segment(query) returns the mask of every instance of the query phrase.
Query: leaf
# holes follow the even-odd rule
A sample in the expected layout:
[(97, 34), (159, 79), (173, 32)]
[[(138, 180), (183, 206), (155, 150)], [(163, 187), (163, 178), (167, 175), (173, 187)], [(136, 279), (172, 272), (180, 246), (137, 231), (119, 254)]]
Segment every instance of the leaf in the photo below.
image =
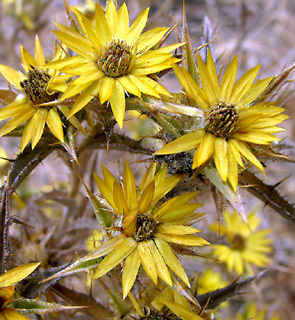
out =
[(276, 189), (280, 182), (274, 185), (268, 185), (258, 178), (251, 172), (249, 170), (245, 170), (241, 176), (241, 183), (248, 187), (245, 189), (251, 193), (259, 199), (272, 208), (283, 217), (289, 221), (295, 224), (295, 209), (294, 205), (290, 203), (281, 195), (279, 193)]
[(9, 304), (9, 307), (13, 307), (12, 308), (21, 310), (24, 314), (36, 314), (34, 313), (41, 314), (61, 311), (68, 310), (72, 310), (85, 308), (85, 306), (64, 306), (59, 304), (53, 303), (44, 302), (36, 299), (29, 299), (22, 298), (15, 300)]
[(222, 194), (229, 202), (236, 211), (242, 216), (243, 220), (247, 223), (246, 215), (245, 214), (245, 210), (241, 199), (238, 193), (234, 193), (234, 192), (229, 185), (225, 184), (221, 179), (216, 169), (207, 167), (203, 171), (203, 172), (210, 181)]

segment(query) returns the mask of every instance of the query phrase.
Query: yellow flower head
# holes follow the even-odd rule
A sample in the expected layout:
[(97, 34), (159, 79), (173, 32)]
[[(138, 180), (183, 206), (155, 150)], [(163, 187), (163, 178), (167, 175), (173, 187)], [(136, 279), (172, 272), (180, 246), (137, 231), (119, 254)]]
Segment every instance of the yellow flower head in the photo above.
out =
[(182, 177), (176, 176), (166, 177), (166, 166), (156, 173), (156, 164), (152, 163), (146, 172), (138, 188), (136, 186), (133, 174), (127, 162), (125, 162), (122, 186), (103, 165), (104, 180), (95, 174), (95, 179), (102, 194), (122, 222), (120, 229), (120, 235), (110, 240), (98, 249), (94, 254), (96, 258), (106, 255), (96, 270), (95, 278), (101, 277), (112, 269), (122, 261), (125, 260), (122, 277), (124, 299), (132, 287), (141, 264), (149, 277), (156, 285), (159, 278), (171, 286), (172, 281), (168, 267), (189, 287), (188, 278), (169, 243), (190, 246), (202, 246), (209, 243), (203, 239), (193, 234), (200, 231), (190, 226), (201, 215), (193, 212), (201, 205), (194, 203), (187, 203), (195, 197), (196, 192), (187, 193), (172, 198), (162, 203), (158, 203), (168, 192), (172, 190)]
[[(224, 215), (225, 223), (220, 226), (220, 234), (226, 237), (227, 244), (223, 244), (213, 245), (213, 255), (223, 262), (225, 262), (229, 271), (235, 270), (238, 274), (242, 274), (245, 271), (252, 273), (251, 265), (255, 265), (259, 267), (264, 267), (268, 264), (270, 260), (266, 255), (268, 253), (272, 251), (271, 244), (272, 240), (267, 237), (270, 232), (270, 229), (256, 230), (260, 223), (260, 219), (256, 216), (255, 211), (248, 216), (248, 225), (243, 221), (240, 215), (235, 211), (232, 215), (227, 211)], [(219, 232), (219, 227), (217, 223), (211, 226), (212, 230)]]
[(146, 24), (149, 9), (144, 9), (129, 28), (129, 15), (125, 2), (117, 12), (116, 8), (112, 0), (109, 0), (105, 12), (97, 3), (95, 9), (95, 25), (79, 11), (75, 10), (77, 18), (81, 28), (81, 33), (58, 23), (57, 25), (60, 31), (55, 31), (56, 36), (78, 55), (60, 60), (49, 64), (48, 68), (54, 68), (77, 77), (70, 84), (63, 94), (62, 100), (82, 92), (72, 108), (70, 116), (81, 110), (95, 96), (99, 95), (101, 105), (109, 100), (115, 119), (122, 128), (125, 111), (125, 91), (141, 98), (142, 93), (160, 98), (160, 94), (165, 95), (170, 95), (166, 89), (148, 76), (171, 67), (171, 63), (177, 61), (170, 52), (174, 50), (182, 44), (176, 44), (161, 48), (153, 49), (159, 42), (169, 28), (156, 28), (141, 34)]
[(216, 290), (226, 286), (227, 284), (222, 279), (221, 275), (218, 273), (210, 269), (206, 269), (198, 278), (197, 294), (199, 295), (207, 293), (207, 292)]
[[(22, 45), (20, 49), (21, 58), (26, 75), (16, 71), (8, 66), (0, 65), (0, 73), (13, 85), (22, 91), (23, 95), (11, 103), (0, 110), (0, 121), (12, 118), (0, 130), (0, 137), (10, 132), (23, 123), (26, 122), (22, 135), (21, 142), (22, 151), (31, 140), (33, 149), (40, 139), (46, 123), (51, 132), (58, 140), (63, 141), (63, 133), (62, 122), (56, 108), (50, 103), (58, 98), (58, 92), (49, 92), (48, 87), (56, 73), (41, 69), (45, 64), (45, 60), (43, 50), (37, 35), (36, 37), (35, 44), (35, 53), (34, 58)], [(63, 105), (60, 109), (67, 117), (69, 114), (69, 108)], [(62, 51), (59, 47), (56, 51), (54, 59), (58, 59), (62, 55)], [(77, 127), (81, 128), (76, 119), (73, 119), (72, 124)]]
[(28, 320), (29, 318), (19, 313), (14, 309), (6, 306), (10, 303), (14, 296), (15, 288), (15, 284), (27, 277), (30, 274), (38, 267), (40, 263), (30, 263), (32, 264), (23, 265), (12, 269), (8, 271), (0, 276), (0, 319), (11, 320)]
[(264, 168), (253, 153), (256, 144), (267, 145), (279, 139), (271, 134), (284, 130), (276, 126), (289, 117), (281, 114), (285, 109), (276, 106), (274, 102), (254, 102), (262, 94), (270, 82), (271, 77), (254, 82), (259, 70), (259, 66), (252, 68), (237, 81), (235, 81), (238, 69), (238, 56), (233, 59), (225, 71), (220, 82), (212, 56), (208, 49), (207, 65), (199, 54), (197, 60), (202, 87), (198, 85), (184, 68), (174, 65), (174, 70), (188, 97), (197, 103), (198, 107), (202, 109), (203, 117), (200, 128), (179, 138), (160, 149), (156, 154), (171, 154), (193, 149), (197, 149), (194, 156), (192, 168), (196, 168), (206, 163), (213, 157), (218, 172), (223, 181), (229, 181), (235, 191), (238, 183), (238, 165), (244, 168), (243, 158), (257, 167), (263, 173)]

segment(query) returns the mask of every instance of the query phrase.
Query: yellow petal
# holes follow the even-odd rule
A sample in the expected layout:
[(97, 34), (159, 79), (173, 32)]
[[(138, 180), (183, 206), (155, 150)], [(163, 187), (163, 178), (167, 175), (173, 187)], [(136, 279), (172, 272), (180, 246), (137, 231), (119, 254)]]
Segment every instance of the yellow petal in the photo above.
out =
[(114, 210), (117, 211), (117, 208), (114, 202), (113, 197), (113, 188), (109, 188), (109, 186), (95, 173), (93, 173), (97, 185), (102, 195), (107, 201)]
[(234, 85), (238, 69), (238, 56), (235, 56), (235, 57), (228, 66), (222, 78), (220, 86), (220, 94), (219, 96), (221, 101), (228, 102), (230, 99)]
[(167, 223), (161, 223), (157, 225), (155, 230), (157, 233), (161, 233), (169, 235), (169, 234), (176, 235), (180, 235), (193, 234), (199, 232), (199, 230), (189, 226), (178, 225)]
[(196, 313), (188, 309), (187, 307), (175, 302), (165, 299), (161, 299), (161, 300), (173, 313), (179, 317), (184, 320), (203, 320), (203, 317), (200, 316)]
[(108, 1), (108, 2), (105, 14), (106, 21), (108, 22), (109, 28), (113, 37), (115, 37), (117, 32), (118, 27), (118, 23), (117, 12), (115, 5), (113, 1)]
[(27, 102), (27, 99), (23, 98), (25, 99), (18, 99), (14, 101), (8, 105), (3, 108), (0, 109), (0, 121), (5, 120), (9, 118), (22, 115), (27, 112), (34, 109), (31, 104)]
[(235, 192), (236, 192), (238, 183), (238, 165), (236, 160), (229, 147), (228, 150), (228, 179)]
[(113, 199), (115, 204), (117, 208), (117, 213), (121, 214), (122, 215), (128, 213), (128, 211), (129, 211), (125, 200), (124, 193), (121, 186), (120, 185), (117, 181), (114, 181), (113, 186)]
[(221, 178), (224, 182), (227, 180), (228, 170), (227, 147), (227, 142), (224, 138), (215, 138), (214, 155), (214, 160), (216, 168)]
[(169, 29), (169, 28), (162, 27), (159, 27), (152, 29), (140, 35), (138, 45), (138, 52), (141, 53), (147, 51), (160, 41), (164, 35)]
[(153, 198), (155, 189), (155, 183), (153, 180), (145, 189), (142, 194), (138, 204), (139, 211), (142, 212), (147, 212), (152, 203)]
[(259, 95), (263, 93), (263, 92), (266, 88), (272, 79), (272, 77), (264, 79), (260, 80), (259, 80), (252, 84), (248, 91), (245, 93), (239, 101), (239, 106), (246, 106), (253, 102)]
[(272, 135), (268, 133), (265, 133), (260, 130), (250, 130), (244, 133), (235, 133), (232, 137), (232, 139), (240, 140), (256, 144), (262, 144), (267, 145), (272, 142), (280, 140), (280, 139), (275, 137)]
[(139, 97), (141, 97), (141, 92), (138, 88), (131, 80), (129, 76), (130, 75), (128, 75), (121, 77), (117, 78), (117, 79), (124, 89), (130, 93)]
[(249, 148), (244, 142), (232, 139), (232, 143), (237, 151), (239, 152), (254, 165), (263, 173), (264, 171), (264, 169), (262, 165), (259, 161), (254, 155)]
[(232, 103), (237, 104), (241, 99), (247, 91), (248, 91), (256, 77), (260, 68), (260, 66), (256, 66), (245, 73), (236, 83), (233, 88), (229, 103)]
[(182, 245), (189, 246), (202, 246), (207, 245), (210, 243), (208, 242), (202, 238), (194, 235), (181, 235), (167, 234), (159, 233), (155, 232), (154, 236), (158, 239), (160, 239), (167, 242), (171, 242)]
[(21, 90), (20, 83), (21, 82), (27, 78), (21, 73), (16, 71), (10, 67), (0, 64), (0, 72), (5, 79), (13, 85)]
[(25, 278), (30, 274), (39, 266), (41, 262), (36, 262), (38, 263), (32, 263), (20, 266), (12, 269), (8, 271), (0, 276), (0, 287), (6, 287), (14, 285)]
[(129, 78), (137, 87), (141, 92), (152, 96), (160, 98), (160, 97), (157, 91), (147, 83), (145, 82), (147, 81), (141, 80), (145, 77), (139, 76), (134, 76), (133, 74), (129, 74)]
[(93, 84), (83, 91), (76, 101), (71, 110), (71, 112), (69, 116), (70, 117), (82, 109), (87, 103), (91, 101), (98, 92), (99, 90), (101, 80), (98, 80), (93, 83)]
[(31, 69), (30, 65), (37, 67), (37, 63), (36, 61), (30, 53), (22, 46), (20, 46), (20, 56), (22, 61), (23, 67), (26, 72), (30, 69)]
[(208, 98), (209, 105), (213, 105), (213, 104), (218, 102), (217, 95), (219, 93), (212, 82), (211, 75), (210, 75), (204, 62), (200, 55), (198, 55), (197, 58), (197, 62), (202, 85), (202, 88), (206, 94), (207, 100)]
[(176, 75), (182, 86), (190, 98), (192, 98), (198, 103), (200, 107), (204, 110), (209, 107), (206, 96), (202, 90), (199, 86), (197, 86), (192, 77), (188, 72), (188, 71), (183, 68), (182, 68), (175, 64), (173, 64), (173, 68)]
[(183, 268), (176, 257), (172, 249), (168, 243), (159, 239), (154, 239), (154, 241), (165, 262), (174, 273), (189, 287), (190, 287), (189, 281), (187, 276)]
[(113, 78), (105, 76), (105, 77), (102, 78), (101, 83), (99, 90), (99, 95), (101, 103), (102, 104), (108, 100), (109, 100), (112, 95), (116, 84), (116, 80)]
[(39, 109), (34, 115), (32, 119), (33, 123), (32, 134), (32, 149), (34, 149), (36, 145), (39, 141), (43, 133), (45, 124), (47, 117), (48, 111), (45, 109)]
[(94, 61), (97, 59), (96, 54), (93, 48), (91, 43), (88, 39), (72, 29), (69, 28), (65, 26), (59, 24), (55, 24), (59, 27), (59, 29), (63, 31), (53, 31), (56, 36), (71, 49), (83, 57), (89, 60)]
[(158, 94), (159, 94), (167, 96), (171, 96), (171, 95), (168, 90), (167, 90), (160, 84), (149, 77), (147, 76), (143, 76), (139, 77), (136, 77), (143, 83), (147, 86), (156, 90), (158, 96)]
[[(68, 120), (73, 126), (85, 135), (87, 135), (86, 131), (85, 130), (75, 116), (71, 116)], [(70, 114), (70, 110), (67, 106), (63, 105), (60, 105), (59, 108), (66, 118), (68, 118)]]
[(128, 237), (113, 249), (102, 261), (99, 265), (94, 275), (94, 279), (96, 279), (102, 276), (111, 270), (127, 257), (136, 247), (137, 243), (132, 237)]
[(194, 156), (192, 168), (194, 169), (194, 168), (198, 167), (210, 159), (214, 152), (214, 147), (215, 143), (214, 142), (216, 137), (211, 134), (207, 132), (204, 136)]
[(118, 39), (124, 39), (125, 35), (127, 32), (129, 28), (129, 16), (127, 7), (125, 3), (123, 3), (118, 12), (118, 17), (117, 15), (118, 23), (116, 33)]
[(139, 256), (137, 250), (135, 250), (126, 258), (125, 263), (123, 270), (122, 278), (123, 298), (124, 300), (126, 296), (127, 296), (133, 285), (135, 281), (141, 261)]
[(128, 207), (130, 211), (135, 209), (139, 206), (138, 205), (135, 180), (134, 181), (134, 176), (127, 161), (125, 161), (123, 175), (123, 181), (125, 197), (127, 202)]
[(154, 240), (148, 240), (146, 241), (138, 242), (137, 244), (137, 248), (140, 259), (144, 269), (146, 273), (154, 283), (156, 286), (157, 284), (157, 279), (158, 275), (157, 270), (153, 256), (150, 251), (148, 244), (150, 242)]
[(157, 184), (156, 182), (156, 184), (155, 195), (154, 193), (153, 203), (155, 203), (158, 201), (174, 188), (181, 179), (183, 177), (180, 175), (173, 175), (162, 181)]
[(156, 170), (156, 164), (155, 162), (151, 162), (150, 166), (148, 168), (145, 172), (141, 182), (138, 189), (139, 192), (142, 192), (154, 179), (155, 174)]
[(29, 320), (31, 319), (25, 316), (26, 315), (21, 314), (13, 309), (11, 308), (6, 308), (2, 310), (1, 309), (0, 316), (0, 320)]
[(147, 241), (148, 246), (154, 260), (157, 271), (159, 278), (166, 282), (169, 286), (172, 286), (172, 281), (170, 275), (170, 273), (165, 263), (154, 242), (155, 241), (149, 240), (151, 241)]
[(125, 114), (125, 93), (123, 88), (119, 82), (115, 80), (115, 85), (111, 96), (109, 100), (110, 102), (112, 111), (117, 122), (120, 128), (124, 127), (123, 126), (123, 122)]
[(87, 37), (91, 42), (94, 48), (95, 48), (98, 50), (100, 50), (104, 44), (104, 43), (101, 42), (92, 24), (80, 11), (75, 8), (75, 13), (81, 26), (82, 26), (83, 30), (85, 33)]
[(34, 56), (37, 63), (37, 64), (33, 66), (40, 67), (38, 66), (43, 66), (45, 63), (44, 53), (40, 42), (39, 39), (38, 35), (36, 35), (34, 49)]
[(171, 142), (166, 145), (159, 150), (154, 153), (157, 155), (168, 154), (172, 154), (181, 152), (189, 150), (196, 148), (199, 144), (205, 133), (205, 131), (203, 130), (197, 130), (182, 136)]
[(109, 26), (105, 16), (104, 10), (97, 4), (99, 3), (95, 3), (95, 24), (97, 33), (100, 36), (102, 44), (104, 44), (104, 45), (111, 40), (111, 34)]
[(217, 97), (219, 97), (219, 90), (220, 92), (219, 84), (217, 76), (215, 64), (210, 50), (208, 47), (207, 54), (207, 65), (206, 65), (208, 73), (210, 77), (210, 82)]
[(48, 113), (47, 115), (46, 122), (48, 127), (54, 136), (62, 142), (63, 142), (63, 133), (62, 122), (57, 112), (54, 108), (51, 108)]
[(147, 8), (141, 12), (139, 16), (135, 19), (130, 28), (125, 38), (128, 44), (133, 45), (138, 39), (140, 35), (146, 24), (149, 10), (149, 8)]
[(98, 258), (104, 256), (113, 251), (114, 248), (118, 247), (127, 239), (126, 235), (122, 234), (112, 239), (111, 239), (101, 246), (95, 249), (84, 258), (83, 257), (83, 261), (86, 261)]

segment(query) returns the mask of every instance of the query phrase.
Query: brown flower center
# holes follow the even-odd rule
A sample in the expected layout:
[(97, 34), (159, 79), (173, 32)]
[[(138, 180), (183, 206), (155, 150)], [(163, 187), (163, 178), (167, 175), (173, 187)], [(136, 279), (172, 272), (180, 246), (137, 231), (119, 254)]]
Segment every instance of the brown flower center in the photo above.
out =
[(133, 238), (138, 242), (139, 242), (153, 238), (152, 237), (156, 226), (156, 222), (151, 214), (147, 213), (143, 213), (139, 212), (137, 215), (136, 219), (137, 219), (136, 229), (133, 235)]
[(244, 237), (238, 234), (233, 234), (228, 240), (233, 250), (243, 251), (246, 247), (246, 241)]
[(24, 93), (31, 102), (36, 105), (56, 100), (58, 96), (58, 93), (50, 94), (48, 93), (47, 88), (49, 82), (51, 78), (49, 74), (44, 71), (38, 69), (31, 65), (31, 69), (27, 73), (27, 79), (23, 80), (20, 85)]
[(212, 134), (217, 137), (227, 139), (233, 134), (236, 129), (239, 117), (236, 107), (234, 105), (222, 103), (209, 107), (208, 114), (205, 120), (206, 125), (205, 127), (206, 131)]
[[(142, 320), (170, 320), (172, 319), (171, 317), (167, 316), (165, 316), (161, 314), (156, 311), (151, 309), (151, 311), (150, 309), (148, 315), (145, 316), (140, 318)], [(177, 317), (178, 318), (173, 318), (173, 319), (178, 320), (176, 319), (181, 319)]]
[(103, 71), (106, 76), (113, 78), (121, 77), (127, 74), (131, 63), (132, 57), (131, 48), (124, 42), (126, 41), (118, 40), (117, 41), (113, 41), (105, 46), (101, 51), (101, 55), (97, 63), (100, 70)]

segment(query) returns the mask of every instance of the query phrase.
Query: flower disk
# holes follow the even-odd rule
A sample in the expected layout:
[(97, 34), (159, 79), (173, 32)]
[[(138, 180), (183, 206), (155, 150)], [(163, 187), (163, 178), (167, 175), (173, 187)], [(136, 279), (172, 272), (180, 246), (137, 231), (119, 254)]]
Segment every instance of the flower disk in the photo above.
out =
[(189, 287), (189, 283), (185, 272), (169, 243), (188, 246), (202, 246), (209, 243), (205, 240), (193, 234), (199, 231), (191, 226), (201, 215), (193, 212), (201, 205), (188, 202), (195, 197), (196, 192), (187, 193), (170, 199), (160, 204), (159, 200), (175, 187), (181, 177), (175, 176), (166, 177), (167, 168), (163, 167), (156, 174), (156, 164), (152, 163), (145, 174), (138, 188), (136, 186), (133, 174), (127, 162), (125, 162), (123, 177), (123, 185), (119, 184), (113, 175), (103, 166), (104, 181), (95, 174), (95, 179), (102, 194), (112, 208), (119, 221), (121, 234), (111, 239), (98, 249), (98, 252), (94, 250), (93, 254), (96, 258), (106, 255), (96, 270), (95, 278), (101, 277), (112, 269), (122, 261), (125, 261), (122, 275), (123, 291), (123, 297), (125, 298), (133, 285), (141, 264), (146, 273), (156, 285), (158, 277), (171, 286), (172, 280), (168, 267)]

